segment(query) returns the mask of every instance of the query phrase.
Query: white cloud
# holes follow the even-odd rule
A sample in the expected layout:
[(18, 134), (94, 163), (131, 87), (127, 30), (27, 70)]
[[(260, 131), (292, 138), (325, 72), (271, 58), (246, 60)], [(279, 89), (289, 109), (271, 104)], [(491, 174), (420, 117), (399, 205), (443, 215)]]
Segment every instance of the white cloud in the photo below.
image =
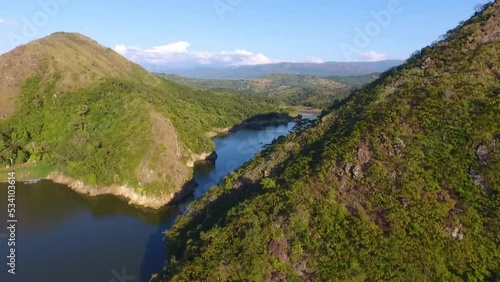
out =
[(0, 24), (15, 24), (15, 22), (5, 19), (0, 18)]
[(370, 52), (360, 53), (360, 59), (363, 61), (372, 61), (370, 62), (377, 61), (385, 60), (387, 59), (387, 55), (382, 53), (378, 53), (374, 51), (368, 51)]
[(129, 59), (137, 63), (148, 66), (163, 67), (173, 66), (177, 67), (181, 66), (190, 67), (198, 65), (223, 66), (229, 66), (250, 65), (274, 63), (279, 61), (270, 59), (261, 53), (255, 53), (245, 50), (224, 51), (218, 52), (194, 51), (190, 51), (191, 43), (187, 41), (180, 41), (160, 46), (156, 46), (146, 49), (139, 48), (131, 46), (119, 45), (115, 46), (114, 50)]
[(309, 57), (307, 60), (307, 62), (312, 63), (316, 63), (320, 64), (325, 62), (320, 58), (316, 57)]

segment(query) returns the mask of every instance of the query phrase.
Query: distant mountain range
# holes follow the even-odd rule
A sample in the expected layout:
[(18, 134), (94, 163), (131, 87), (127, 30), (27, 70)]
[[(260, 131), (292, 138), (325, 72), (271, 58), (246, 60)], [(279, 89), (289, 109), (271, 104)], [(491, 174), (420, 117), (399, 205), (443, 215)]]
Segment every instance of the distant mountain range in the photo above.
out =
[(293, 63), (287, 62), (272, 64), (251, 65), (234, 67), (204, 67), (184, 69), (175, 68), (158, 70), (153, 66), (144, 66), (148, 69), (163, 73), (176, 74), (184, 77), (210, 79), (244, 79), (257, 78), (273, 74), (289, 74), (315, 76), (327, 77), (328, 76), (350, 76), (363, 75), (383, 72), (391, 68), (402, 64), (404, 60), (386, 60), (374, 62), (336, 62), (314, 63)]
[(177, 75), (173, 75), (157, 74), (160, 76), (179, 84), (197, 88), (223, 92), (235, 92), (251, 95), (256, 95), (274, 103), (283, 103), (287, 105), (298, 106), (304, 106), (318, 108), (327, 108), (336, 100), (342, 99), (348, 96), (353, 89), (359, 88), (373, 81), (379, 77), (379, 74), (373, 74), (358, 76), (343, 76), (327, 77), (309, 76), (290, 74), (274, 74), (258, 78), (246, 79), (210, 79), (188, 78)]

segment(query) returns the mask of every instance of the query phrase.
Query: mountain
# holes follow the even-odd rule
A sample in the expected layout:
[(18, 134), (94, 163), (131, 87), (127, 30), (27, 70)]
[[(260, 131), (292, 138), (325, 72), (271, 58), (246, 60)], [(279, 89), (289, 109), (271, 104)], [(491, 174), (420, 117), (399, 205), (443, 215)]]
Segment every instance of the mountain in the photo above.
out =
[(255, 98), (193, 89), (159, 78), (127, 60), (111, 49), (101, 46), (91, 39), (76, 33), (56, 33), (47, 37), (17, 48), (10, 52), (0, 56), (0, 116), (0, 164), (22, 170), (30, 168), (24, 177), (33, 179), (40, 166), (47, 172), (47, 166), (60, 173), (50, 176), (56, 180), (70, 184), (74, 189), (91, 194), (114, 193), (131, 198), (133, 202), (158, 207), (165, 203), (191, 179), (192, 171), (186, 164), (213, 150), (215, 146), (206, 134), (214, 128), (230, 127), (256, 114), (274, 111), (276, 107)]
[(166, 233), (167, 253), (164, 281), (193, 281), (201, 279), (211, 281), (499, 281), (500, 274), (500, 126), (500, 2), (488, 4), (471, 18), (444, 35), (443, 39), (414, 53), (406, 63), (381, 75), (379, 79), (330, 107), (312, 124), (276, 141), (238, 171), (230, 175), (198, 201), (191, 204)]
[(203, 89), (208, 89), (216, 91), (234, 91), (245, 94), (259, 96), (269, 100), (275, 103), (282, 103), (293, 106), (304, 106), (318, 108), (327, 108), (333, 101), (342, 99), (351, 93), (353, 88), (357, 88), (374, 80), (378, 77), (378, 74), (373, 74), (361, 76), (337, 77), (321, 77), (286, 74), (275, 74), (253, 79), (228, 79), (224, 80), (208, 79), (188, 78), (175, 75), (157, 74), (162, 77), (180, 84)]
[(175, 74), (186, 77), (209, 79), (243, 79), (258, 78), (264, 76), (275, 74), (291, 74), (313, 76), (351, 76), (364, 75), (382, 72), (399, 65), (404, 62), (400, 60), (386, 60), (375, 62), (337, 62), (315, 63), (290, 63), (288, 62), (272, 64), (250, 65), (235, 67), (226, 67), (214, 68), (208, 67), (204, 68), (184, 69), (163, 69), (159, 70), (154, 68), (156, 72)]

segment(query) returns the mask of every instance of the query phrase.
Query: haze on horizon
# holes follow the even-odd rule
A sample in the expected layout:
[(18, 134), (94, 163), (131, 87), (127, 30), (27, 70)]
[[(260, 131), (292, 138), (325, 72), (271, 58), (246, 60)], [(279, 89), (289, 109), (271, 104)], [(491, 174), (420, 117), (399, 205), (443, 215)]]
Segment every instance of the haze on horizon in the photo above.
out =
[(452, 29), (460, 20), (471, 16), (478, 4), (475, 0), (442, 1), (381, 0), (375, 1), (333, 1), (323, 0), (311, 2), (277, 0), (270, 3), (265, 1), (229, 0), (185, 1), (150, 1), (146, 3), (131, 0), (121, 1), (113, 0), (94, 6), (87, 5), (86, 1), (70, 0), (31, 0), (4, 3), (0, 16), (0, 35), (5, 39), (0, 42), (0, 53), (4, 53), (20, 45), (58, 31), (79, 32), (116, 51), (127, 58), (148, 68), (176, 67), (189, 68), (252, 65), (282, 62), (303, 62), (320, 63), (328, 61), (377, 61), (389, 59), (405, 59), (420, 47), (438, 39), (443, 30)]

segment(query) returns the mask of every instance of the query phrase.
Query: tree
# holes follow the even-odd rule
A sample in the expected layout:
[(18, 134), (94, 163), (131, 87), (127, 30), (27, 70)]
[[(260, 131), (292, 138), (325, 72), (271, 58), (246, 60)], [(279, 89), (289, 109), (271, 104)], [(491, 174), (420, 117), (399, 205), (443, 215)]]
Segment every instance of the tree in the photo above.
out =
[(474, 10), (478, 13), (482, 11), (484, 9), (486, 5), (482, 3), (478, 3), (474, 6)]

